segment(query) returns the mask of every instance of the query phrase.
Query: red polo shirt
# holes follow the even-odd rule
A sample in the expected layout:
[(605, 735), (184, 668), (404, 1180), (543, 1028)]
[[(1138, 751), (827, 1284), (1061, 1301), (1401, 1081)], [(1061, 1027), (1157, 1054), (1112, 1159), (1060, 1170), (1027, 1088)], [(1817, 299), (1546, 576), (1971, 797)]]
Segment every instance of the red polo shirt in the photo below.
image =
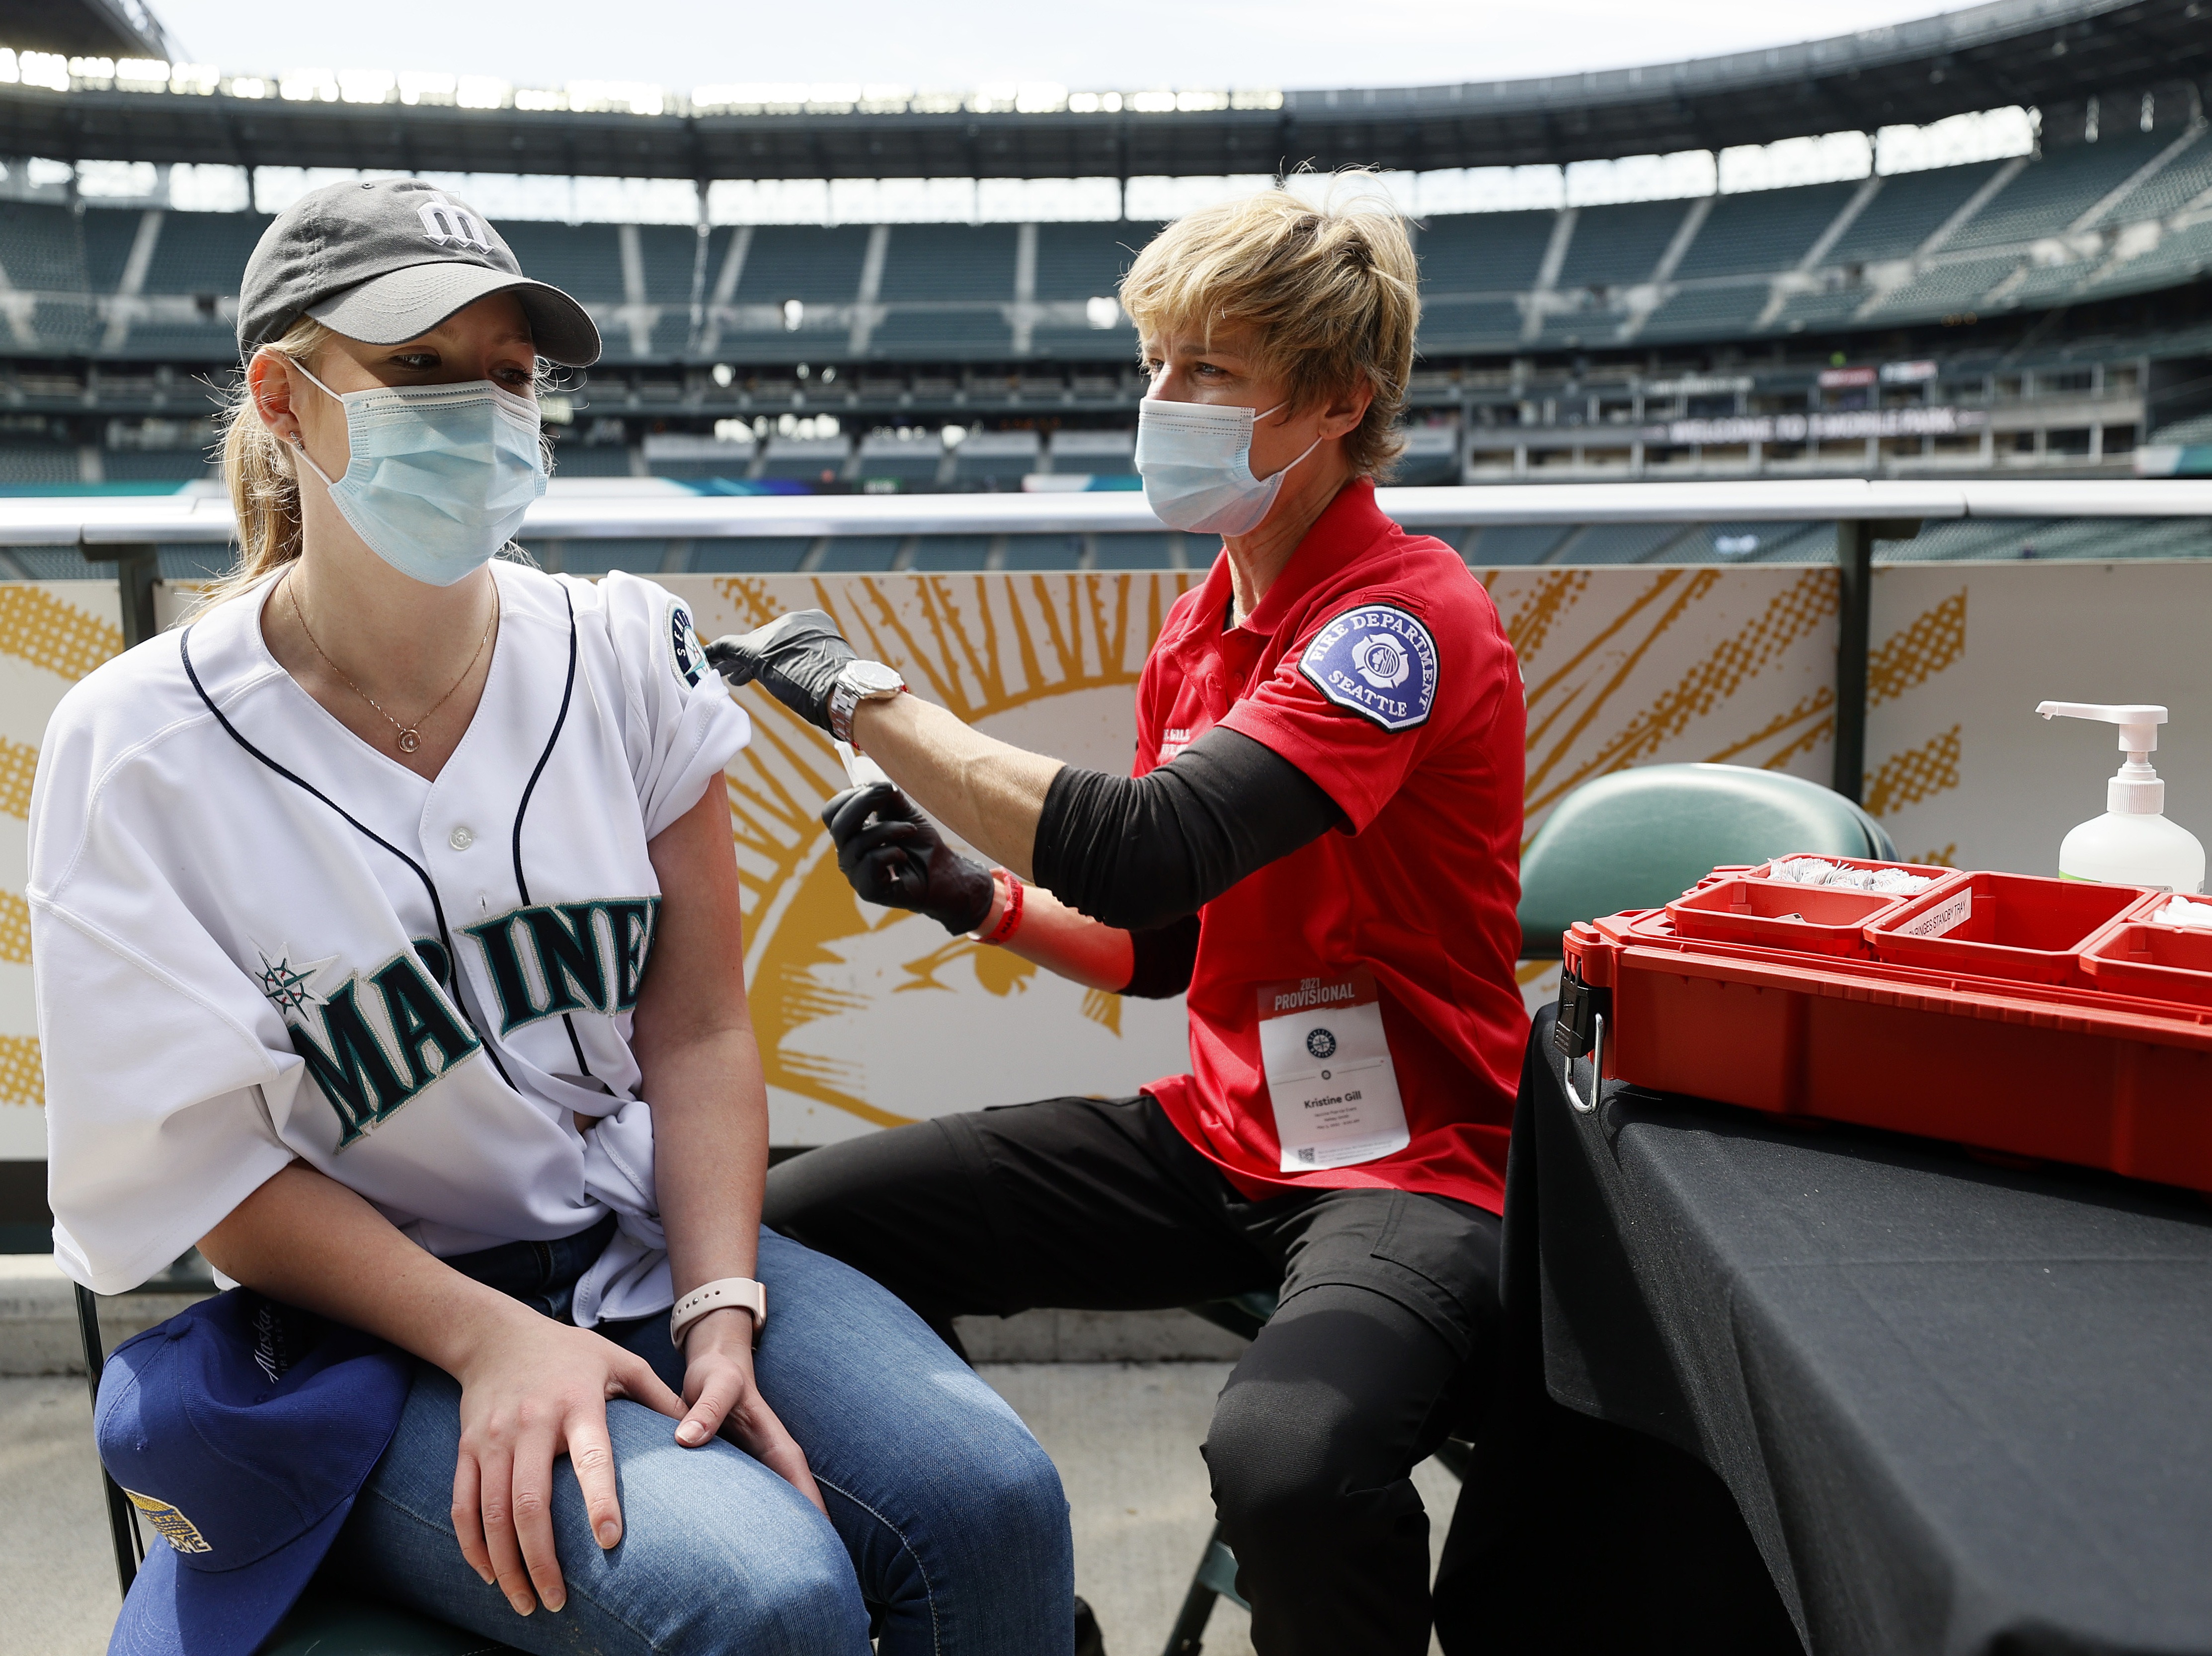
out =
[[(1292, 1188), (1389, 1187), (1449, 1196), (1499, 1212), (1517, 1077), (1528, 1023), (1513, 970), (1519, 950), (1517, 859), (1522, 818), (1525, 701), (1517, 662), (1488, 595), (1448, 545), (1408, 534), (1380, 513), (1370, 483), (1347, 486), (1310, 529), (1284, 572), (1243, 626), (1229, 626), (1232, 592), (1225, 555), (1172, 607), (1140, 678), (1135, 774), (1143, 775), (1219, 723), (1267, 746), (1328, 792), (1348, 824), (1255, 873), (1206, 906), (1188, 997), (1191, 1071), (1148, 1086), (1184, 1137), (1255, 1200)], [(1362, 967), (1373, 975), (1411, 1137), (1403, 1150), (1358, 1166), (1285, 1174), (1260, 1049), (1260, 986)]]

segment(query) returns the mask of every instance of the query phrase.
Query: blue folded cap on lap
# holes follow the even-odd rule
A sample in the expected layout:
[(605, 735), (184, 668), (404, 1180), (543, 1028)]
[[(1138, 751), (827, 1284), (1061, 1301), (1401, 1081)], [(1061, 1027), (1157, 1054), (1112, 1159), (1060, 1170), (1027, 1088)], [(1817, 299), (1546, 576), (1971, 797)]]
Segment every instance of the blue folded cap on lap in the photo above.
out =
[(397, 1425), (413, 1375), (413, 1362), (388, 1344), (236, 1289), (200, 1303), (119, 1346), (102, 1369), (94, 1424), (102, 1463), (158, 1537), (126, 1598), (109, 1644), (110, 1656), (250, 1656), (282, 1620), (316, 1570)]

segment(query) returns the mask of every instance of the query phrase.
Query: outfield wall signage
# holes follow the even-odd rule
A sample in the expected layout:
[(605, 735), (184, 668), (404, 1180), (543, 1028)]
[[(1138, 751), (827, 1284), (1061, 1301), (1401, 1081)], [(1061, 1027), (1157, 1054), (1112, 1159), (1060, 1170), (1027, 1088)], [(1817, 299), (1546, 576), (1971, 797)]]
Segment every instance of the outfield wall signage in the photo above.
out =
[(1987, 411), (1943, 406), (1915, 406), (1893, 409), (1679, 420), (1644, 435), (1643, 441), (1662, 441), (1677, 446), (1795, 443), (1953, 435), (1983, 430), (1990, 422)]

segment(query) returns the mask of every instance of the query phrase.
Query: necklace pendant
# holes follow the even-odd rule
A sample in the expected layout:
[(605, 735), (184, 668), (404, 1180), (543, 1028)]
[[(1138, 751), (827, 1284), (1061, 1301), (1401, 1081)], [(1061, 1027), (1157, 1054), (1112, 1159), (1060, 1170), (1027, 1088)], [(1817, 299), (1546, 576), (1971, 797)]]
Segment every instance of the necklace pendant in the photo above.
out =
[(397, 746), (401, 752), (411, 755), (418, 750), (420, 744), (419, 734), (415, 728), (402, 728), (397, 738)]

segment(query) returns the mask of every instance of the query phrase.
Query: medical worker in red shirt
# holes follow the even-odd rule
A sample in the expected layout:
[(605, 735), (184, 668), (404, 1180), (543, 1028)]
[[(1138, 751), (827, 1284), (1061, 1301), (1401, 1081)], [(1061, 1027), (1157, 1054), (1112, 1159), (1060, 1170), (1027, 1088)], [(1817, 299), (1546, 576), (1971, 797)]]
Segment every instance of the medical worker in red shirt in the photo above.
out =
[[(816, 725), (854, 741), (897, 782), (841, 794), (823, 813), (860, 896), (919, 911), (1091, 986), (1138, 996), (1188, 995), (1191, 1068), (1124, 1099), (1066, 1097), (936, 1119), (810, 1152), (770, 1175), (767, 1222), (874, 1276), (950, 1337), (952, 1317), (1050, 1307), (1133, 1310), (1273, 1289), (1281, 1304), (1221, 1392), (1203, 1451), (1260, 1653), (1418, 1656), (1429, 1644), (1427, 1517), (1409, 1476), (1468, 1405), (1498, 1341), (1498, 1245), (1507, 1140), (1527, 1021), (1514, 976), (1525, 721), (1521, 675), (1492, 601), (1451, 548), (1385, 518), (1372, 484), (1395, 456), (1418, 320), (1417, 270), (1407, 234), (1388, 211), (1319, 209), (1279, 190), (1184, 217), (1145, 248), (1121, 288), (1152, 380), (1139, 416), (1136, 465), (1164, 523), (1223, 539), (1206, 579), (1174, 604), (1141, 676), (1133, 777), (1087, 771), (993, 740), (902, 688), (892, 669), (860, 659), (818, 610), (710, 646), (726, 677), (760, 683)], [(931, 818), (998, 861), (988, 869), (948, 848)], [(993, 1102), (988, 1049), (973, 1061), (978, 1103)]]

